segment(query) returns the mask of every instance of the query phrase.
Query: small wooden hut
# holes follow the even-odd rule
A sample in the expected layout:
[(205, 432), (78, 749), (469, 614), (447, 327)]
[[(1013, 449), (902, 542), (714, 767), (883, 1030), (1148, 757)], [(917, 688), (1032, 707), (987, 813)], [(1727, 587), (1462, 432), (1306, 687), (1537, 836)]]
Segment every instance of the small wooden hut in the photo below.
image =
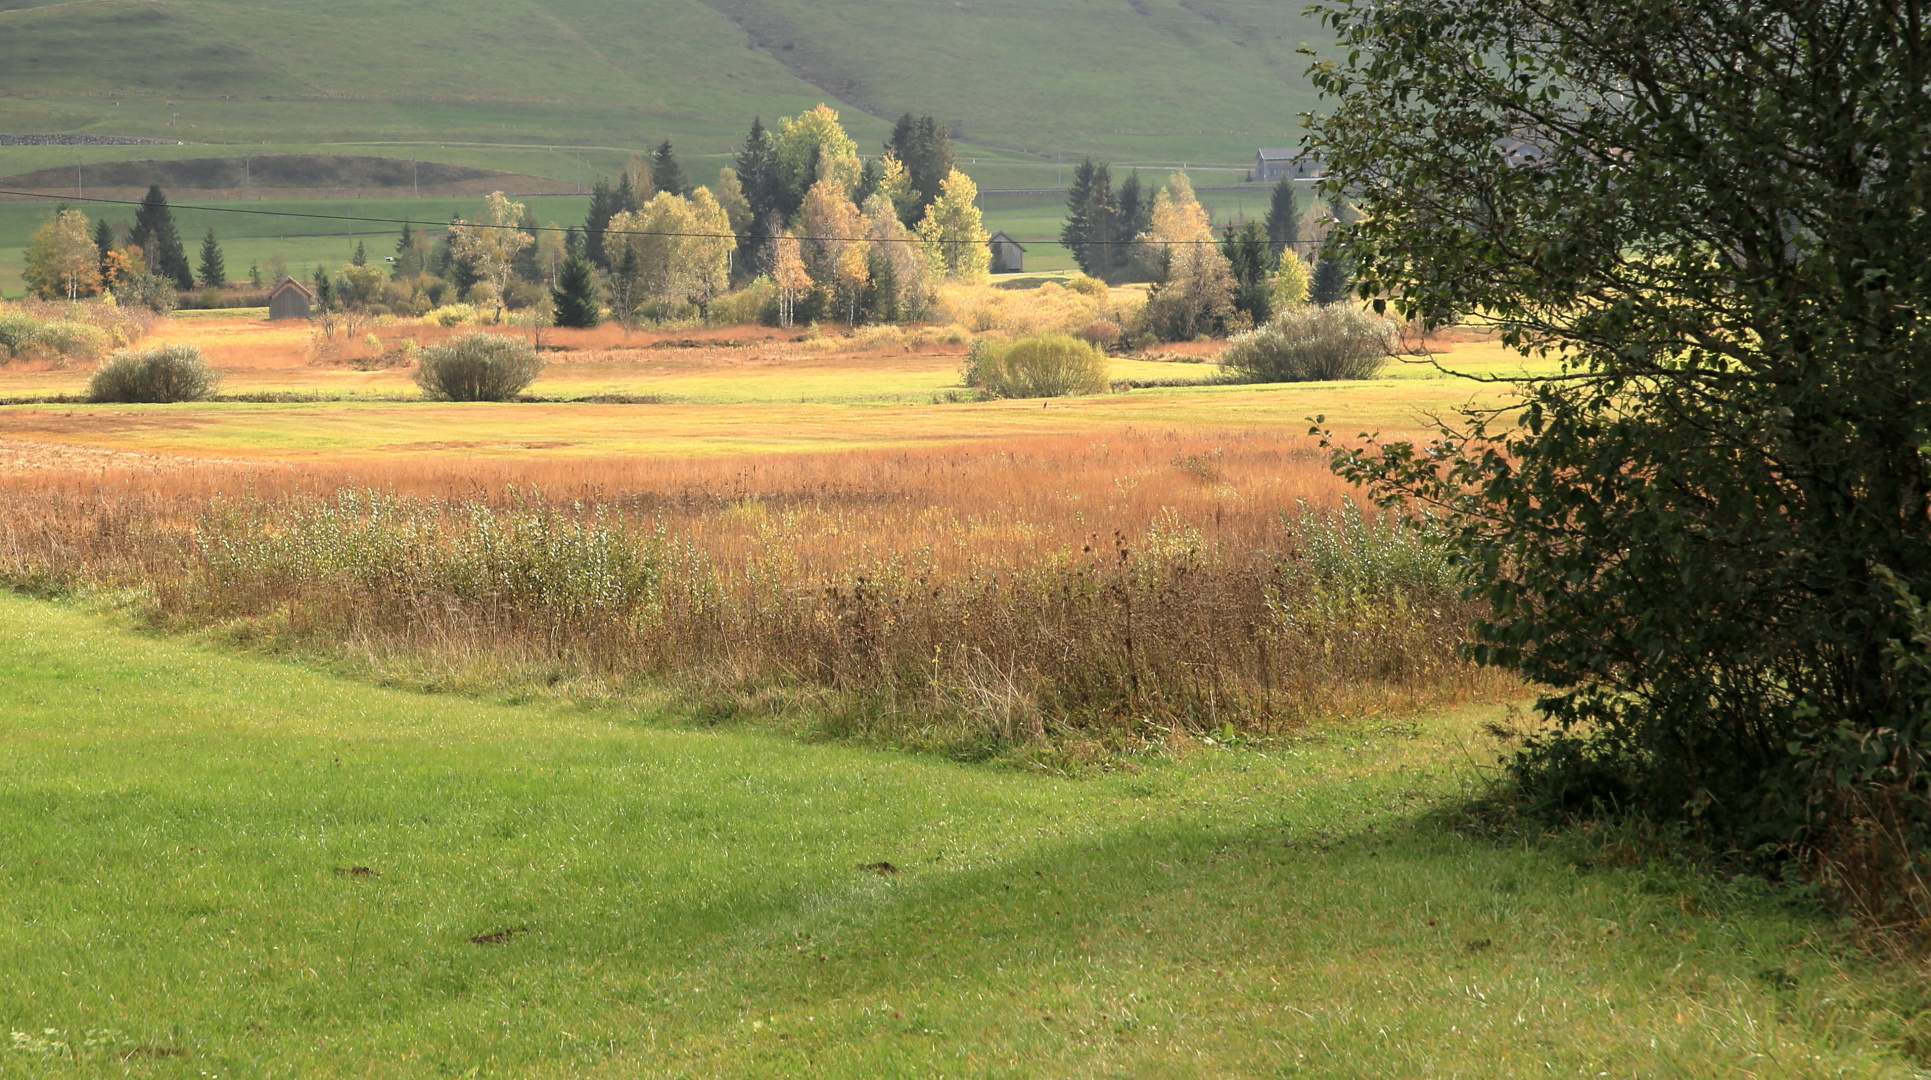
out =
[(1023, 272), (1024, 247), (1003, 231), (994, 231), (988, 239), (988, 245), (991, 253), (990, 272), (996, 274)]
[(304, 319), (310, 318), (313, 295), (308, 288), (291, 277), (286, 277), (267, 294), (270, 321)]

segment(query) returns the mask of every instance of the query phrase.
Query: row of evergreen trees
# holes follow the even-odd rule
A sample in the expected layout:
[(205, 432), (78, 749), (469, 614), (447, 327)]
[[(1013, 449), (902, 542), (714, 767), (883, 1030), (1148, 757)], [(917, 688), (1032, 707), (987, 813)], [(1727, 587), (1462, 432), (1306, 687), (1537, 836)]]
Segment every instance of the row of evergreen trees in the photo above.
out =
[(80, 299), (110, 289), (150, 306), (173, 307), (173, 294), (199, 286), (218, 289), (228, 284), (228, 275), (219, 240), (211, 227), (202, 241), (198, 266), (191, 269), (179, 230), (161, 187), (154, 185), (137, 208), (132, 224), (119, 229), (104, 217), (89, 224), (82, 211), (56, 206), (47, 223), (30, 237), (23, 274), (32, 293), (48, 298)]
[[(1158, 279), (1162, 270), (1147, 241), (1152, 230), (1153, 194), (1144, 189), (1137, 169), (1115, 188), (1109, 163), (1087, 158), (1076, 169), (1060, 238), (1083, 273), (1111, 282)], [(1227, 226), (1223, 248), (1245, 295), (1257, 295), (1278, 267), (1283, 252), (1298, 247), (1303, 211), (1291, 181), (1283, 177), (1274, 188), (1264, 220), (1241, 228)], [(1330, 304), (1347, 293), (1347, 268), (1336, 260), (1318, 260), (1310, 290), (1311, 301)]]

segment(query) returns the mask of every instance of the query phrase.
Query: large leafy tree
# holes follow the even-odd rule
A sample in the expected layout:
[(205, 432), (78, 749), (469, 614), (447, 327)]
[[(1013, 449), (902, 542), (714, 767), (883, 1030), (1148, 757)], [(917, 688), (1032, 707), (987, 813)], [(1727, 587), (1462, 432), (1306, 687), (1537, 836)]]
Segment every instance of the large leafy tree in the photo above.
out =
[(989, 239), (977, 201), (977, 186), (963, 173), (954, 168), (942, 183), (940, 196), (928, 209), (916, 228), (932, 277), (972, 282), (982, 281), (986, 278), (990, 261)]
[(1345, 191), (1365, 213), (1339, 232), (1363, 288), (1432, 323), (1479, 312), (1517, 349), (1559, 359), (1561, 375), (1518, 384), (1519, 400), (1497, 413), (1469, 412), (1428, 445), (1395, 444), (1341, 455), (1341, 468), (1392, 498), (1423, 499), (1450, 514), (1459, 555), (1493, 612), (1478, 628), (1477, 654), (1550, 688), (1539, 708), (1553, 726), (1529, 746), (1522, 775), (1549, 797), (1624, 804), (1692, 823), (1742, 849), (1908, 864), (1931, 815), (1924, 749), (1931, 722), (1931, 627), (1918, 606), (1931, 587), (1931, 347), (1922, 314), (1931, 303), (1931, 50), (1925, 0), (1351, 0), (1329, 10), (1347, 57), (1314, 68), (1333, 109), (1311, 121), (1333, 195)]
[(32, 293), (40, 298), (75, 300), (98, 292), (102, 281), (98, 248), (89, 233), (88, 221), (81, 211), (59, 206), (48, 221), (32, 234), (26, 251), (23, 277)]
[(515, 277), (515, 261), (519, 253), (533, 243), (533, 238), (519, 227), (524, 213), (524, 205), (509, 201), (500, 190), (488, 195), (486, 213), (477, 222), (455, 221), (450, 227), (452, 249), (457, 258), (472, 265), (479, 277), (494, 287), (492, 322), (500, 320), (509, 284)]

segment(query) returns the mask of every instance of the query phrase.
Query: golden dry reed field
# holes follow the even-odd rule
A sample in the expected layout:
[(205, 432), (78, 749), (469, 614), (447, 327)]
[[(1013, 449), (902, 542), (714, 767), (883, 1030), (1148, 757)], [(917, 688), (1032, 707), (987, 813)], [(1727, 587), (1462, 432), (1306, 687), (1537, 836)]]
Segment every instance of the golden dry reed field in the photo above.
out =
[[(32, 591), (92, 593), (162, 627), (197, 630), (262, 649), (315, 654), (375, 677), (467, 691), (664, 699), (694, 715), (975, 755), (1017, 753), (1072, 763), (1186, 735), (1273, 734), (1315, 717), (1404, 712), (1520, 690), (1456, 656), (1472, 610), (1426, 534), (1354, 506), (1303, 419), (1329, 402), (1373, 419), (1404, 401), (1450, 400), (1467, 389), (1434, 373), (1328, 388), (1170, 387), (1040, 403), (958, 400), (958, 344), (910, 336), (795, 341), (762, 331), (563, 337), (532, 403), (461, 405), (405, 402), (406, 374), (379, 362), (388, 341), (443, 328), (385, 328), (360, 358), (319, 357), (303, 336), (255, 321), (175, 319), (153, 336), (204, 342), (226, 385), (258, 400), (125, 408), (47, 402), (0, 408), (0, 574)], [(54, 396), (72, 371), (0, 369), (0, 396)], [(1184, 354), (1118, 364), (1129, 376), (1206, 374)], [(321, 387), (325, 400), (268, 400)]]

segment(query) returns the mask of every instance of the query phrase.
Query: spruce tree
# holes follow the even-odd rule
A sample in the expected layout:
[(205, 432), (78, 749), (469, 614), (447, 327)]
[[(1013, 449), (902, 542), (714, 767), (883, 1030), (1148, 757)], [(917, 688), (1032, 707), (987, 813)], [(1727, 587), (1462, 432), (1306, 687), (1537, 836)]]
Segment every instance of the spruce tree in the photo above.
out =
[(111, 278), (111, 266), (108, 256), (116, 247), (116, 241), (112, 227), (104, 218), (96, 221), (93, 232), (93, 241), (95, 245), (101, 273), (105, 282)]
[(769, 134), (763, 127), (760, 119), (755, 117), (744, 144), (736, 156), (734, 166), (750, 211), (754, 229), (762, 227), (776, 207), (778, 182), (776, 157)]
[(359, 267), (367, 265), (367, 257), (365, 243), (359, 239), (351, 257), (351, 265)]
[(1136, 168), (1120, 186), (1116, 202), (1119, 207), (1120, 233), (1121, 239), (1136, 240), (1150, 231), (1154, 198), (1145, 191)]
[(906, 168), (911, 186), (919, 195), (919, 215), (939, 196), (941, 185), (956, 165), (956, 156), (946, 126), (929, 115), (915, 118), (908, 112), (896, 123), (887, 147)]
[(566, 234), (566, 258), (559, 272), (557, 284), (551, 291), (554, 310), (554, 324), (560, 327), (594, 328), (601, 320), (600, 303), (591, 265), (584, 253), (583, 245), (574, 228)]
[(98, 257), (104, 262), (107, 256), (116, 246), (115, 238), (112, 226), (104, 219), (96, 220), (92, 235)]
[(214, 230), (210, 228), (206, 234), (201, 246), (199, 269), (199, 276), (203, 287), (218, 289), (226, 285), (225, 261)]
[(130, 241), (142, 249), (149, 272), (169, 279), (179, 289), (192, 289), (193, 277), (177, 227), (160, 185), (152, 185), (136, 212)]
[(1228, 260), (1235, 284), (1233, 302), (1235, 309), (1247, 313), (1256, 326), (1267, 322), (1271, 315), (1271, 272), (1276, 261), (1270, 252), (1267, 237), (1259, 223), (1248, 221), (1237, 231), (1231, 224), (1225, 229), (1222, 252)]
[(1265, 230), (1274, 258), (1278, 260), (1281, 252), (1299, 240), (1300, 208), (1290, 179), (1283, 177), (1273, 190), (1269, 209), (1265, 218)]
[(671, 141), (666, 139), (651, 153), (651, 179), (655, 189), (681, 196), (689, 194), (691, 189), (675, 157)]
[[(603, 242), (604, 234), (609, 222), (622, 208), (617, 203), (617, 193), (606, 179), (599, 177), (594, 184), (583, 231), (586, 257), (596, 266), (607, 266)], [(623, 183), (628, 190), (629, 183), (627, 175)]]
[(1349, 268), (1344, 260), (1324, 255), (1317, 262), (1309, 290), (1309, 301), (1317, 305), (1326, 305), (1340, 302), (1348, 295), (1351, 285)]
[(1114, 277), (1125, 249), (1120, 245), (1119, 210), (1111, 189), (1110, 166), (1103, 162), (1096, 163), (1088, 156), (1076, 169), (1073, 185), (1068, 196), (1068, 218), (1062, 230), (1062, 242), (1072, 253), (1076, 263), (1084, 273), (1104, 279)]

